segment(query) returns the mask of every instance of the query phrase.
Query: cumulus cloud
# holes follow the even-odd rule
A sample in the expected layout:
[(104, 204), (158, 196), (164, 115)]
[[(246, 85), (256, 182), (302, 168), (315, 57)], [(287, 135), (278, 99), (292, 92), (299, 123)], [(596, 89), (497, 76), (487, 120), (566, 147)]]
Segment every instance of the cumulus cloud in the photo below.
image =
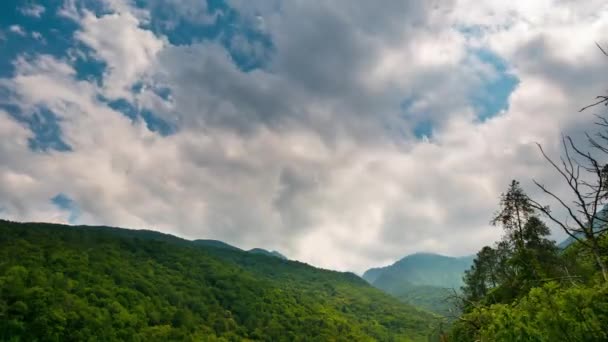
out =
[[(603, 88), (601, 73), (607, 62), (594, 46), (608, 25), (608, 12), (599, 2), (596, 9), (566, 1), (488, 2), (472, 6), (469, 0), (439, 1), (390, 1), (382, 5), (341, 1), (320, 4), (307, 1), (228, 1), (228, 6), (242, 32), (223, 43), (222, 36), (197, 38), (189, 44), (174, 45), (165, 37), (176, 25), (151, 26), (154, 13), (168, 3), (149, 1), (140, 9), (127, 2), (106, 0), (104, 11), (97, 12), (71, 0), (62, 6), (62, 14), (77, 22), (79, 28), (73, 37), (106, 66), (100, 83), (82, 78), (69, 56), (24, 53), (14, 61), (15, 73), (0, 80), (2, 103), (11, 105), (0, 114), (0, 215), (19, 220), (70, 221), (70, 214), (50, 201), (60, 193), (78, 205), (76, 222), (156, 229), (190, 238), (217, 238), (245, 248), (262, 247), (278, 250), (292, 258), (333, 269), (363, 271), (419, 250), (456, 255), (469, 254), (500, 237), (500, 231), (488, 225), (501, 193), (512, 178), (520, 179), (531, 193), (537, 195), (529, 180), (534, 177), (554, 186), (560, 185), (538, 155), (534, 142), (544, 143), (550, 153), (557, 153), (560, 132), (578, 132), (590, 126), (593, 116), (574, 113)], [(34, 151), (27, 144), (34, 134), (9, 114), (15, 107), (25, 115), (43, 107), (57, 116), (63, 139), (72, 151)], [(505, 72), (519, 81), (508, 98), (508, 105), (483, 121), (478, 118), (474, 94), (483, 94), (487, 82), (504, 77)], [(170, 18), (213, 28), (223, 10), (211, 10), (205, 2), (176, 3)], [(123, 98), (138, 112), (149, 111), (177, 128), (166, 137), (149, 129), (143, 116), (127, 116), (107, 101)], [(232, 54), (235, 50), (265, 61), (245, 71)], [(505, 71), (475, 54), (482, 49), (506, 64)], [(422, 141), (414, 131), (422, 121), (430, 124), (433, 133)], [(261, 34), (272, 43), (267, 46), (249, 40)]]
[(82, 29), (76, 33), (76, 38), (93, 49), (96, 57), (107, 64), (107, 69), (104, 76), (104, 94), (110, 98), (131, 97), (130, 88), (144, 76), (144, 72), (152, 65), (156, 55), (163, 47), (163, 39), (155, 36), (152, 32), (139, 27), (140, 23), (138, 18), (129, 12), (125, 11), (103, 15), (99, 17), (87, 10), (80, 22)]
[(10, 32), (20, 36), (25, 36), (26, 34), (26, 33), (23, 28), (19, 25), (11, 25), (9, 28), (9, 30)]

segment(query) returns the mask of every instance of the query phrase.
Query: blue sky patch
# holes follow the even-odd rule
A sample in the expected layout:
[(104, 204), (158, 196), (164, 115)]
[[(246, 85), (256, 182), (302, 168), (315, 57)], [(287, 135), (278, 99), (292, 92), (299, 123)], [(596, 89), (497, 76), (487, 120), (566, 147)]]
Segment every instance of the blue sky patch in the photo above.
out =
[(256, 28), (253, 23), (249, 23), (245, 20), (223, 0), (207, 0), (207, 16), (213, 16), (214, 20), (194, 20), (179, 13), (172, 7), (159, 1), (149, 0), (137, 0), (136, 5), (141, 8), (145, 8), (151, 11), (151, 19), (149, 24), (142, 27), (152, 30), (157, 35), (165, 35), (172, 45), (187, 45), (203, 41), (216, 41), (224, 46), (239, 69), (246, 72), (264, 67), (268, 62), (273, 49), (273, 44), (271, 38)]
[(484, 27), (480, 25), (459, 25), (454, 27), (455, 30), (459, 32), (467, 38), (478, 38), (483, 36), (484, 32)]
[(514, 75), (510, 73), (507, 63), (502, 59), (491, 51), (484, 49), (472, 50), (472, 54), (482, 62), (493, 67), (498, 76), (494, 78), (486, 79), (482, 82), (480, 89), (475, 89), (470, 97), (478, 120), (482, 122), (498, 114), (502, 111), (508, 109), (509, 103), (509, 97), (519, 83), (519, 79)]
[(103, 98), (100, 97), (99, 100), (106, 102), (108, 106), (114, 110), (119, 112), (131, 119), (136, 120), (139, 112), (138, 109), (125, 99), (121, 99), (109, 101), (109, 102)]
[(148, 109), (143, 109), (141, 110), (129, 102), (124, 99), (120, 99), (107, 102), (102, 98), (99, 100), (106, 102), (109, 107), (121, 113), (132, 120), (134, 122), (140, 119), (144, 120), (148, 129), (153, 132), (155, 132), (163, 136), (167, 136), (176, 132), (176, 128)]
[(403, 113), (403, 119), (413, 124), (411, 129), (413, 133), (418, 139), (429, 138), (433, 136), (434, 125), (432, 120), (424, 115), (419, 115), (422, 113), (416, 113), (412, 111), (412, 107), (416, 101), (414, 97), (409, 97), (401, 102), (400, 107)]
[(163, 136), (167, 136), (175, 133), (176, 129), (166, 121), (160, 117), (156, 115), (151, 111), (143, 109), (140, 114), (143, 119), (146, 123), (147, 127), (150, 131), (155, 132)]
[[(71, 49), (76, 48), (89, 55), (92, 50), (74, 40), (74, 34), (79, 28), (79, 24), (68, 18), (58, 14), (64, 1), (52, 0), (37, 3), (45, 8), (40, 17), (24, 14), (23, 7), (31, 3), (23, 1), (9, 0), (0, 2), (0, 32), (4, 39), (0, 39), (0, 77), (11, 77), (14, 72), (13, 62), (18, 55), (26, 51), (29, 55), (38, 54), (47, 54), (62, 60), (67, 57), (67, 52)], [(92, 76), (99, 78), (103, 73), (106, 67), (88, 57), (86, 61), (79, 56), (74, 66), (80, 78), (85, 79)], [(99, 1), (90, 0), (81, 2), (81, 6), (97, 14), (108, 12)]]
[(419, 122), (414, 126), (414, 130), (413, 130), (415, 135), (418, 139), (431, 138), (433, 134), (433, 125), (431, 120), (424, 120)]
[(72, 148), (62, 140), (62, 136), (61, 129), (59, 124), (61, 119), (57, 115), (47, 108), (41, 107), (36, 108), (32, 113), (23, 113), (19, 107), (12, 105), (2, 104), (0, 107), (8, 112), (7, 113), (17, 121), (28, 127), (35, 137), (28, 139), (28, 145), (32, 151), (46, 152), (53, 150), (63, 152), (72, 151)]
[(32, 150), (39, 151), (43, 151), (54, 150), (64, 152), (71, 151), (72, 149), (69, 145), (62, 140), (62, 135), (59, 123), (60, 119), (55, 113), (45, 108), (40, 108), (26, 121), (31, 131), (35, 134), (35, 138), (30, 138), (29, 145)]
[[(475, 112), (477, 122), (483, 122), (499, 114), (504, 110), (508, 110), (509, 104), (509, 97), (519, 83), (519, 79), (515, 75), (510, 72), (508, 64), (496, 54), (489, 50), (485, 49), (470, 50), (470, 56), (477, 59), (477, 61), (491, 67), (494, 72), (492, 76), (480, 75), (481, 79), (481, 84), (470, 92), (468, 99)], [(412, 112), (412, 106), (415, 102), (415, 98), (407, 98), (401, 102), (400, 106), (406, 120), (413, 123), (412, 130), (415, 136), (420, 139), (424, 137), (431, 138), (433, 134), (435, 123), (424, 113), (416, 113)]]
[(76, 78), (79, 80), (94, 81), (97, 85), (101, 85), (102, 83), (104, 73), (107, 68), (107, 64), (103, 61), (94, 58), (92, 54), (91, 55), (92, 50), (88, 47), (78, 43), (78, 48), (80, 51), (85, 53), (85, 57), (80, 56), (76, 59), (72, 65), (76, 72)]
[(66, 195), (62, 193), (60, 193), (51, 198), (51, 202), (60, 210), (69, 212), (69, 216), (68, 220), (72, 225), (79, 218), (80, 214), (80, 210), (76, 202)]
[(164, 100), (167, 101), (171, 98), (172, 91), (171, 88), (167, 87), (156, 87), (151, 90), (155, 93), (155, 94)]

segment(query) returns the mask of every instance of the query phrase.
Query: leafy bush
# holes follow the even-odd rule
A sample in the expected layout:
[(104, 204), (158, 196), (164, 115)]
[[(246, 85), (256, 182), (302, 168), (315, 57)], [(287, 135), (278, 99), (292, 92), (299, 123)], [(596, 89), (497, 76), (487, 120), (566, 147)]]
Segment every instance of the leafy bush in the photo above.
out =
[(470, 341), (475, 340), (488, 341), (608, 341), (608, 289), (605, 285), (589, 286), (575, 286), (564, 288), (553, 281), (541, 287), (533, 288), (527, 296), (512, 304), (495, 304), (488, 307), (481, 306), (464, 315), (454, 327), (452, 334), (452, 341)]

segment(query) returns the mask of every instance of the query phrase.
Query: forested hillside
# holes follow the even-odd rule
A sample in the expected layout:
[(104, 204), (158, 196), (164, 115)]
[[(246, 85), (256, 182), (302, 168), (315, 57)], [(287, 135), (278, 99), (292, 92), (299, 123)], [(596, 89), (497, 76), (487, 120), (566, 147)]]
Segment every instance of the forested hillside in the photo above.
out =
[(435, 319), (433, 315), (400, 303), (371, 286), (352, 273), (342, 273), (317, 269), (305, 264), (238, 250), (213, 243), (190, 241), (150, 231), (137, 231), (104, 227), (75, 227), (49, 224), (0, 222), (0, 340), (15, 341), (49, 340), (53, 341), (114, 340), (149, 341), (255, 341), (393, 341), (426, 340)]

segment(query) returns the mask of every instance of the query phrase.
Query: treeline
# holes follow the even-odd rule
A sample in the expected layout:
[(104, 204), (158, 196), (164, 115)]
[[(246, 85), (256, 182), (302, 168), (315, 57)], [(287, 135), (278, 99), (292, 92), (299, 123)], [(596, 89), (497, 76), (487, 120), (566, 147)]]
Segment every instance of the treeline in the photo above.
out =
[(305, 264), (231, 249), (206, 246), (154, 232), (98, 227), (75, 227), (47, 224), (9, 222), (0, 220), (0, 341), (371, 341), (399, 341), (424, 340), (430, 331), (434, 317), (430, 314), (397, 302), (353, 274), (320, 270)]

